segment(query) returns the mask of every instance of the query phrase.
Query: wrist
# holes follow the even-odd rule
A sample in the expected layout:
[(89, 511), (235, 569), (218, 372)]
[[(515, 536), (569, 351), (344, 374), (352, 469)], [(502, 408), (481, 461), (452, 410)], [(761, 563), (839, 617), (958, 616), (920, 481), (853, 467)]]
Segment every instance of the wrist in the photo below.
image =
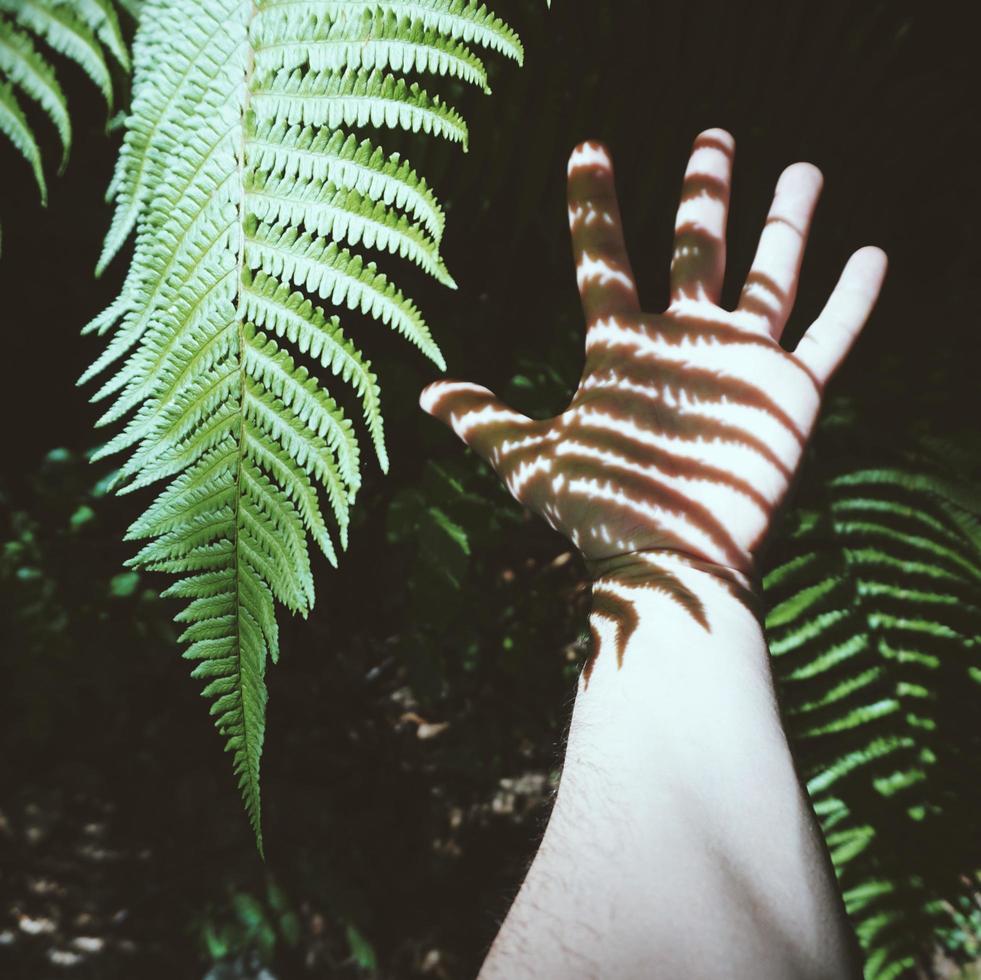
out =
[[(632, 590), (645, 589), (659, 591), (676, 597), (684, 608), (690, 605), (697, 621), (704, 617), (695, 612), (693, 598), (704, 604), (704, 592), (718, 592), (719, 587), (747, 609), (761, 625), (763, 621), (762, 586), (752, 561), (744, 568), (726, 566), (673, 549), (650, 549), (585, 560), (586, 569), (592, 580), (593, 597), (613, 585)], [(687, 592), (692, 598), (685, 602)]]
[(762, 590), (748, 573), (712, 563), (678, 551), (654, 550), (621, 554), (587, 562), (587, 568), (594, 577), (590, 615), (591, 653), (583, 670), (582, 685), (588, 688), (596, 663), (606, 661), (619, 674), (633, 675), (637, 666), (625, 667), (629, 648), (668, 641), (682, 651), (729, 642), (736, 636), (755, 638), (751, 646), (764, 650)]

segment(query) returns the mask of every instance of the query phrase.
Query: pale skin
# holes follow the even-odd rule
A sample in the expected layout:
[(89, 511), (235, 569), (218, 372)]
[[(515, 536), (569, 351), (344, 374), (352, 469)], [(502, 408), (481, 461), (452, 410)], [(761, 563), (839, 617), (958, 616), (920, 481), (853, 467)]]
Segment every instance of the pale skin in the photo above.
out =
[(586, 322), (586, 355), (582, 378), (569, 406), (552, 420), (529, 420), (479, 385), (441, 380), (425, 389), (419, 402), (492, 464), (516, 498), (577, 546), (593, 579), (593, 653), (580, 678), (559, 791), (542, 844), (480, 972), (483, 980), (534, 978), (853, 978), (861, 975), (858, 957), (813, 812), (797, 776), (779, 714), (758, 610), (755, 559), (790, 488), (818, 413), (823, 391), (872, 312), (886, 271), (886, 256), (874, 246), (853, 253), (823, 310), (792, 353), (779, 343), (796, 294), (803, 252), (823, 178), (815, 166), (797, 162), (781, 173), (754, 262), (735, 311), (719, 307), (734, 140), (724, 129), (698, 135), (685, 176), (671, 267), (671, 303), (663, 314), (642, 313), (624, 244), (609, 152), (597, 142), (576, 147), (569, 164), (569, 213), (576, 269)]

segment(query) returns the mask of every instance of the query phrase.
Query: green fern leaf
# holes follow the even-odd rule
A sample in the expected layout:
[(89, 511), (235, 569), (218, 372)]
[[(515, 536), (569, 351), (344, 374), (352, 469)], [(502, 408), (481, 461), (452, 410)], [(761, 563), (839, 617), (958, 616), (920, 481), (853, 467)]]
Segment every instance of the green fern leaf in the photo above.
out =
[(393, 8), (386, 12), (368, 7), (362, 7), (360, 18), (339, 4), (334, 15), (303, 12), (283, 18), (281, 10), (260, 10), (252, 34), (257, 69), (265, 72), (307, 65), (314, 72), (350, 69), (434, 72), (441, 75), (451, 75), (489, 91), (484, 65), (464, 43), (444, 37), (440, 32), (406, 16), (399, 18)]
[(908, 975), (933, 945), (935, 932), (942, 927), (977, 866), (952, 864), (951, 852), (938, 853), (937, 841), (972, 836), (957, 823), (970, 808), (961, 798), (965, 787), (977, 784), (979, 773), (971, 761), (981, 750), (973, 718), (981, 688), (981, 551), (954, 516), (958, 502), (971, 499), (948, 479), (895, 467), (851, 471), (830, 478), (821, 510), (799, 513), (785, 548), (764, 580), (769, 608), (767, 628), (788, 727), (840, 881), (847, 908), (867, 956), (865, 977), (876, 980)]
[(351, 135), (308, 127), (267, 126), (258, 126), (248, 144), (248, 163), (258, 174), (269, 174), (281, 179), (330, 183), (340, 190), (353, 190), (367, 199), (399, 208), (421, 223), (437, 243), (441, 240), (444, 227), (444, 216), (437, 200), (426, 184), (397, 153), (387, 157), (367, 139), (359, 142)]
[(85, 19), (80, 15), (80, 0), (75, 0), (71, 3), (59, 3), (54, 0), (0, 0), (0, 11), (11, 14), (19, 24), (44, 39), (52, 49), (76, 62), (101, 91), (107, 103), (111, 106), (113, 97), (112, 83), (108, 66), (98, 39)]
[(124, 41), (115, 8), (110, 0), (73, 0), (77, 14), (104, 47), (109, 50), (117, 62), (126, 70), (130, 68), (129, 54)]
[(258, 180), (246, 191), (247, 208), (253, 216), (267, 223), (306, 228), (314, 234), (337, 241), (345, 241), (353, 246), (361, 243), (368, 248), (375, 247), (401, 256), (417, 264), (444, 284), (455, 289), (455, 284), (439, 257), (437, 242), (429, 238), (423, 230), (379, 201), (374, 203), (357, 192), (337, 190), (329, 183), (325, 185), (318, 181), (284, 177)]
[(52, 68), (37, 51), (28, 34), (9, 26), (0, 36), (0, 72), (40, 106), (48, 116), (57, 130), (62, 146), (62, 167), (66, 160), (71, 141), (71, 128), (66, 99)]
[(260, 78), (250, 103), (259, 123), (278, 120), (293, 124), (325, 126), (332, 130), (342, 125), (398, 128), (435, 135), (462, 144), (466, 150), (468, 138), (466, 124), (458, 113), (435, 96), (431, 97), (415, 82), (407, 84), (404, 79), (375, 70), (349, 69), (341, 75), (330, 71), (317, 72), (279, 70)]
[(0, 129), (31, 167), (40, 192), (42, 204), (46, 204), (47, 192), (40, 152), (33, 131), (15, 95), (15, 88), (34, 101), (55, 127), (62, 147), (61, 169), (66, 164), (71, 144), (71, 127), (66, 98), (45, 52), (36, 46), (35, 39), (42, 41), (49, 49), (74, 61), (100, 89), (110, 108), (112, 100), (112, 81), (104, 49), (126, 70), (129, 66), (129, 59), (112, 0), (0, 0)]
[(375, 262), (364, 263), (360, 256), (339, 248), (332, 242), (306, 234), (300, 234), (293, 228), (278, 229), (259, 224), (247, 226), (246, 259), (254, 268), (304, 288), (339, 307), (345, 305), (390, 325), (414, 344), (442, 370), (446, 365), (417, 307), (376, 268)]
[(312, 539), (333, 565), (347, 544), (351, 510), (361, 481), (359, 439), (352, 423), (321, 381), (300, 360), (312, 361), (355, 392), (379, 466), (388, 469), (378, 382), (367, 359), (341, 328), (344, 310), (356, 310), (396, 329), (442, 369), (443, 359), (417, 306), (366, 255), (399, 255), (446, 285), (454, 285), (439, 253), (444, 216), (434, 194), (406, 161), (349, 131), (360, 126), (421, 131), (466, 144), (466, 126), (456, 111), (403, 75), (424, 70), (486, 88), (485, 68), (470, 46), (480, 44), (521, 59), (514, 33), (481, 6), (456, 0), (362, 3), (226, 0), (145, 0), (133, 49), (134, 91), (124, 139), (109, 191), (115, 209), (99, 265), (100, 272), (135, 229), (134, 255), (118, 298), (84, 330), (107, 336), (106, 348), (80, 380), (88, 380), (116, 365), (93, 398), (112, 400), (98, 422), (123, 424), (96, 456), (128, 451), (115, 480), (121, 494), (164, 480), (164, 487), (126, 536), (143, 544), (129, 564), (181, 576), (165, 593), (189, 601), (176, 620), (184, 625), (182, 639), (226, 743), (261, 852), (259, 770), (264, 728), (266, 658), (279, 658), (275, 602), (305, 616), (316, 598), (308, 543)]
[(32, 168), (40, 193), (42, 204), (47, 204), (47, 191), (39, 149), (31, 130), (10, 85), (0, 81), (0, 130), (28, 162)]
[(264, 5), (264, 9), (287, 8), (299, 15), (314, 13), (326, 18), (336, 18), (359, 8), (407, 17), (411, 22), (420, 24), (423, 28), (437, 31), (440, 36), (483, 46), (516, 60), (520, 65), (523, 61), (523, 49), (517, 34), (483, 5), (471, 0), (272, 0)]

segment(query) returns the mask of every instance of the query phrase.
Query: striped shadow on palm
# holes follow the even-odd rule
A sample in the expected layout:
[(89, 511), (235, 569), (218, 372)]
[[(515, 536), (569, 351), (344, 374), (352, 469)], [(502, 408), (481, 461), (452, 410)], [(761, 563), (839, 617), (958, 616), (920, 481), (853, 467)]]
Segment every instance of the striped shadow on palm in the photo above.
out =
[(873, 306), (885, 269), (884, 255), (876, 248), (861, 249), (851, 258), (826, 306), (792, 354), (780, 346), (780, 336), (792, 306), (808, 227), (821, 185), (821, 174), (810, 164), (794, 164), (781, 175), (753, 267), (735, 311), (718, 306), (725, 263), (725, 232), (734, 144), (726, 131), (709, 129), (696, 139), (683, 184), (671, 272), (671, 304), (663, 314), (642, 313), (624, 243), (609, 154), (600, 144), (584, 143), (573, 152), (569, 166), (569, 214), (575, 263), (586, 322), (585, 367), (569, 407), (554, 418), (534, 421), (512, 410), (478, 384), (438, 381), (422, 392), (421, 406), (444, 421), (497, 471), (515, 498), (577, 545), (596, 581), (592, 618), (595, 656), (598, 651), (597, 618), (612, 620), (620, 659), (635, 622), (630, 589), (653, 589), (669, 595), (707, 630), (701, 601), (671, 568), (679, 561), (713, 571), (740, 599), (753, 606), (754, 558), (791, 483), (818, 412), (823, 386), (847, 352)]

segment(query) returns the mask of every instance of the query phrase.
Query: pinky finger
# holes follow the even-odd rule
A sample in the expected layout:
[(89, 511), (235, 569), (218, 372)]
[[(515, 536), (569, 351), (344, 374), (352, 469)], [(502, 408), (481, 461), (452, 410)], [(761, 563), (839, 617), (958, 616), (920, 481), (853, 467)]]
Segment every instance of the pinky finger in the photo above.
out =
[(881, 249), (874, 246), (866, 246), (855, 252), (848, 261), (839, 280), (821, 313), (805, 333), (794, 352), (798, 360), (809, 369), (822, 385), (826, 383), (842, 363), (868, 318), (877, 300), (887, 268), (887, 256)]

